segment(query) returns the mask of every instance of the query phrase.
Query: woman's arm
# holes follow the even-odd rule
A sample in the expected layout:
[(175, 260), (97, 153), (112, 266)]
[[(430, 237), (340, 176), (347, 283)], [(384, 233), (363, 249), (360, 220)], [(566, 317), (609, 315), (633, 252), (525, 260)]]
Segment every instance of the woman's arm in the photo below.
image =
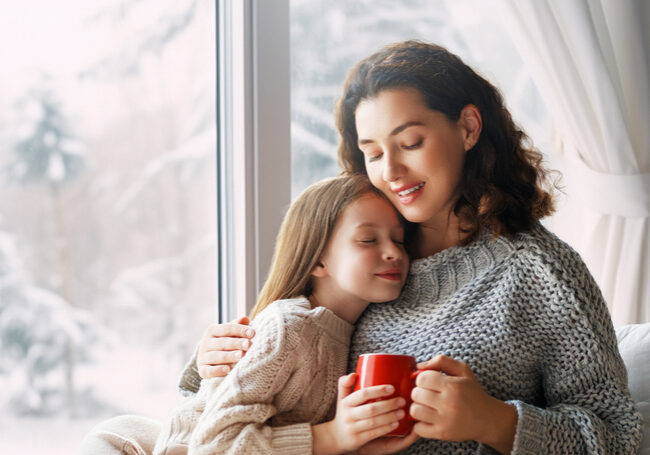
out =
[(433, 360), (419, 364), (418, 368), (426, 370), (418, 376), (412, 395), (413, 403), (410, 409), (411, 416), (419, 422), (414, 425), (414, 432), (421, 437), (451, 441), (474, 440), (491, 447), (502, 454), (508, 454), (512, 451), (518, 419), (516, 408), (487, 394), (474, 375), (469, 366), (462, 362), (445, 356), (437, 356)]
[[(437, 359), (425, 366), (438, 369), (445, 374), (432, 371), (420, 374), (413, 395), (412, 416), (422, 422), (414, 427), (421, 436), (454, 441), (473, 439), (507, 454), (512, 442), (512, 454), (567, 454), (608, 453), (633, 454), (637, 452), (641, 435), (641, 418), (629, 393), (625, 368), (617, 348), (615, 335), (607, 307), (597, 286), (579, 257), (561, 258), (571, 265), (550, 278), (541, 276), (538, 283), (557, 283), (544, 289), (545, 297), (524, 310), (530, 314), (535, 326), (518, 328), (531, 331), (531, 342), (544, 359), (537, 366), (545, 403), (541, 406), (515, 400), (503, 402), (495, 399), (484, 392), (467, 366), (460, 362)], [(460, 420), (474, 423), (461, 425)], [(512, 412), (513, 407), (516, 411), (516, 421)], [(501, 414), (505, 420), (499, 422)]]
[(245, 354), (251, 346), (255, 331), (249, 324), (249, 319), (244, 316), (231, 323), (215, 324), (211, 325), (206, 329), (200, 342), (192, 357), (188, 362), (181, 374), (178, 386), (182, 394), (189, 395), (197, 393), (202, 379), (225, 377)]

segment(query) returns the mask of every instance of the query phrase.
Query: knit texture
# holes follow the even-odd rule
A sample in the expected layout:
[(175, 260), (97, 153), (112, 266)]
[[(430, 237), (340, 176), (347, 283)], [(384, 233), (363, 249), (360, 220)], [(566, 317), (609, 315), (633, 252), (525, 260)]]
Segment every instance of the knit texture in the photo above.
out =
[[(311, 426), (334, 417), (338, 377), (345, 375), (350, 336), (354, 327), (324, 307), (311, 308), (307, 298), (275, 301), (256, 317), (252, 323), (256, 335), (248, 352), (227, 377), (201, 381), (198, 393), (187, 399), (164, 426), (153, 454), (160, 454), (164, 448), (176, 444), (189, 444), (189, 454), (311, 454), (312, 446)], [(181, 387), (197, 383), (195, 368), (189, 367), (183, 376)]]
[[(539, 224), (530, 231), (508, 238), (485, 234), (468, 246), (450, 248), (430, 257), (413, 261), (405, 288), (397, 300), (387, 304), (369, 306), (357, 323), (350, 351), (350, 370), (354, 369), (358, 355), (371, 352), (385, 352), (414, 355), (419, 362), (443, 354), (468, 363), (487, 393), (516, 406), (518, 418), (513, 454), (637, 454), (641, 433), (641, 418), (629, 394), (626, 371), (618, 350), (610, 316), (600, 291), (578, 254)], [(452, 454), (497, 453), (491, 449), (471, 441), (458, 443), (421, 439), (402, 453), (417, 454)]]

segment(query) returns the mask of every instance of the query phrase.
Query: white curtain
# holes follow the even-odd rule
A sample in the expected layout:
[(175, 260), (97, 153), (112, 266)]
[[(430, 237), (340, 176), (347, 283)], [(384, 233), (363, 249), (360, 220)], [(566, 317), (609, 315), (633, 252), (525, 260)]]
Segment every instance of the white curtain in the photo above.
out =
[(502, 17), (549, 108), (557, 141), (553, 150), (549, 151), (549, 164), (562, 172), (565, 197), (561, 197), (559, 211), (549, 222), (549, 228), (570, 244), (581, 254), (602, 290), (616, 326), (632, 323), (650, 322), (650, 55), (650, 0), (501, 0)]

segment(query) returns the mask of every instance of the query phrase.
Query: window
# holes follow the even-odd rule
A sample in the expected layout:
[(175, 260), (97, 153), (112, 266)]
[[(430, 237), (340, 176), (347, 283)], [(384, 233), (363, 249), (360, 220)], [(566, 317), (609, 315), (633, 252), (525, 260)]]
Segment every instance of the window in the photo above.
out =
[(106, 0), (99, 2), (33, 0), (3, 4), (0, 18), (3, 70), (0, 79), (0, 284), (0, 421), (3, 449), (14, 454), (74, 454), (83, 435), (96, 423), (118, 413), (135, 413), (163, 419), (178, 398), (176, 380), (208, 321), (216, 320), (217, 283), (216, 48), (215, 3), (203, 1)]

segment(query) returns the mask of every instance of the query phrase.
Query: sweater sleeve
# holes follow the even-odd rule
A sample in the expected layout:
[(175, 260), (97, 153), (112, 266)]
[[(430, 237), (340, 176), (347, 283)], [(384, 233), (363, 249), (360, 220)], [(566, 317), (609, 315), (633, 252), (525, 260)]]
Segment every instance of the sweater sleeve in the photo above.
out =
[[(286, 327), (281, 312), (264, 311), (256, 319), (256, 333), (255, 341), (246, 355), (214, 392), (205, 395), (205, 409), (199, 420), (190, 440), (190, 455), (197, 455), (221, 453), (236, 454), (298, 454), (311, 453), (312, 447), (311, 427), (308, 422), (280, 427), (269, 426), (269, 420), (278, 413), (273, 397), (287, 384), (298, 360), (295, 351), (299, 346), (300, 330)], [(295, 396), (296, 403), (301, 396)]]
[(182, 396), (190, 396), (196, 394), (200, 387), (202, 378), (199, 375), (197, 367), (197, 362), (198, 352), (200, 344), (196, 346), (196, 347), (192, 356), (187, 363), (181, 373), (178, 384), (178, 389)]
[(542, 340), (544, 364), (541, 365), (545, 403), (543, 408), (515, 400), (509, 401), (517, 408), (518, 418), (513, 454), (637, 454), (641, 436), (641, 417), (629, 393), (626, 370), (618, 350), (615, 334), (606, 304), (598, 287), (578, 255), (573, 253), (555, 283), (549, 287), (555, 290), (536, 306), (539, 332), (536, 336)]

